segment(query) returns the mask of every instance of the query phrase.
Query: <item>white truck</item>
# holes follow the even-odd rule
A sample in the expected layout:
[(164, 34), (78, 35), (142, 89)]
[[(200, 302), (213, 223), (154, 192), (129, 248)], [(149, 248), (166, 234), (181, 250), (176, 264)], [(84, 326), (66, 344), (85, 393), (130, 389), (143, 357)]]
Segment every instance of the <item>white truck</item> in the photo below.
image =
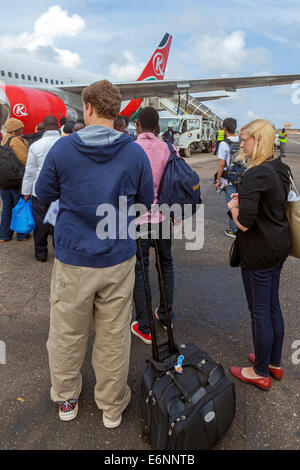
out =
[(159, 121), (160, 131), (159, 137), (162, 138), (163, 133), (171, 126), (175, 133), (174, 138), (174, 144), (178, 149), (181, 156), (187, 158), (191, 156), (191, 150), (196, 150), (206, 152), (210, 152), (212, 151), (218, 129), (214, 120), (208, 119), (200, 115), (180, 115), (172, 117), (160, 117)]

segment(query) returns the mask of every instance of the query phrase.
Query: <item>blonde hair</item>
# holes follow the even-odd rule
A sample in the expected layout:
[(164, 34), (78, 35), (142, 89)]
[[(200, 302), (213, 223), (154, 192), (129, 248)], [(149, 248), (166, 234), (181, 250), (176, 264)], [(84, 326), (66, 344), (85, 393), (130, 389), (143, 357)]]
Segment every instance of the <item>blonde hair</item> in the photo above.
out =
[(276, 157), (274, 150), (275, 138), (275, 130), (274, 126), (270, 121), (262, 119), (257, 119), (242, 127), (240, 131), (247, 131), (248, 135), (247, 140), (252, 137), (255, 139), (255, 144), (253, 154), (251, 159), (247, 160), (247, 159), (242, 149), (239, 157), (244, 161), (247, 162), (248, 169), (249, 168), (259, 165), (263, 163), (267, 160), (274, 160)]

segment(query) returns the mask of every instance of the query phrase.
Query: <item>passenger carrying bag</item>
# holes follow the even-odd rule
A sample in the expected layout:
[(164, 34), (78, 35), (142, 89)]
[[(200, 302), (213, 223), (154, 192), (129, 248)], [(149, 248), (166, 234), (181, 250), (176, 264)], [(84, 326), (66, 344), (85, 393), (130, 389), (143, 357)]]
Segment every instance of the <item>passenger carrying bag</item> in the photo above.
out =
[[(198, 204), (201, 204), (200, 179), (198, 175), (186, 162), (183, 158), (178, 156), (173, 146), (169, 142), (168, 145), (170, 154), (163, 177), (162, 178), (159, 190), (158, 201), (159, 205), (165, 204), (170, 207), (174, 204), (178, 204), (182, 210), (181, 214), (184, 216), (184, 205), (191, 204), (192, 213), (196, 212)], [(178, 218), (176, 212), (171, 214), (175, 219)]]
[(154, 450), (207, 450), (213, 447), (228, 431), (234, 418), (236, 405), (234, 384), (226, 377), (222, 366), (211, 359), (209, 355), (194, 344), (184, 344), (177, 346), (174, 341), (158, 253), (157, 242), (153, 239), (161, 289), (165, 307), (168, 337), (168, 341), (160, 345), (157, 344), (156, 334), (149, 291), (148, 290), (140, 243), (138, 239), (138, 249), (140, 253), (151, 332), (153, 358), (149, 359), (142, 377), (141, 393), (142, 403), (143, 436), (151, 445)]
[(291, 175), (290, 174), (290, 179), (293, 190), (290, 191), (288, 200), (286, 203), (286, 216), (288, 220), (289, 224), (291, 243), (290, 255), (297, 258), (300, 258), (300, 194), (296, 187), (296, 186)]
[(0, 146), (0, 189), (20, 189), (22, 182), (24, 174), (25, 168), (20, 161), (19, 161), (10, 145), (11, 139), (14, 137), (10, 137), (4, 146)]
[(36, 222), (34, 216), (32, 205), (32, 200), (31, 196), (26, 203), (22, 196), (19, 201), (12, 211), (12, 217), (11, 222), (10, 229), (16, 232), (16, 233), (29, 234), (36, 228)]
[(243, 162), (238, 158), (240, 151), (240, 146), (239, 142), (234, 142), (229, 139), (223, 139), (229, 145), (230, 151), (230, 159), (229, 166), (223, 173), (222, 177), (226, 178), (230, 184), (231, 183), (238, 189), (241, 183), (243, 175), (247, 169)]

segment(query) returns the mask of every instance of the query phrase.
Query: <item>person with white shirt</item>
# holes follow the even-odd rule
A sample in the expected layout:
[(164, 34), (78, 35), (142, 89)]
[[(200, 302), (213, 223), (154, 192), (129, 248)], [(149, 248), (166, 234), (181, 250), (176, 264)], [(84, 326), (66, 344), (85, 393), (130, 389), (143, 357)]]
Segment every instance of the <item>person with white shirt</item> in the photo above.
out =
[(48, 251), (47, 240), (49, 235), (53, 230), (52, 225), (44, 223), (44, 219), (50, 205), (41, 204), (37, 198), (35, 192), (35, 185), (45, 160), (47, 154), (54, 144), (61, 136), (58, 127), (58, 123), (56, 117), (52, 116), (46, 116), (43, 122), (44, 126), (44, 132), (42, 138), (32, 144), (29, 149), (22, 186), (22, 193), (26, 202), (32, 194), (32, 203), (36, 224), (36, 228), (34, 232), (34, 240), (35, 256), (38, 261), (45, 262), (47, 261)]
[[(239, 136), (235, 135), (237, 125), (237, 121), (233, 118), (226, 118), (223, 123), (223, 127), (225, 134), (225, 140), (222, 141), (219, 146), (218, 151), (219, 164), (217, 174), (216, 182), (216, 186), (217, 190), (224, 186), (223, 192), (224, 192), (227, 204), (231, 199), (231, 194), (236, 193), (237, 189), (226, 177), (226, 173), (230, 166), (230, 145), (226, 140), (238, 143), (239, 141)], [(233, 220), (229, 219), (229, 229), (226, 229), (224, 233), (228, 236), (234, 238), (236, 237), (237, 227)]]

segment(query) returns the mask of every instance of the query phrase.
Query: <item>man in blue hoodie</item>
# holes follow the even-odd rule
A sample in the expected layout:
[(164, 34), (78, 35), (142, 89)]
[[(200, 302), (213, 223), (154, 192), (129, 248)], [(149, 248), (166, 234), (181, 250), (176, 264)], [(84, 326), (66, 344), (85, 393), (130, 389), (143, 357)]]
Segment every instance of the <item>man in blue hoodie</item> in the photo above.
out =
[(136, 240), (128, 235), (130, 226), (134, 225), (134, 215), (129, 216), (125, 204), (129, 207), (137, 203), (141, 204), (148, 210), (153, 202), (154, 194), (151, 166), (145, 152), (131, 138), (113, 129), (113, 120), (119, 114), (121, 99), (119, 89), (106, 80), (91, 85), (82, 92), (85, 128), (58, 141), (48, 153), (35, 188), (36, 194), (41, 203), (48, 204), (59, 199), (59, 210), (55, 227), (55, 260), (52, 277), (50, 301), (51, 305), (49, 338), (47, 344), (52, 384), (51, 391), (52, 400), (59, 403), (59, 417), (64, 421), (74, 420), (78, 411), (78, 400), (82, 387), (81, 368), (86, 352), (90, 326), (93, 318), (96, 333), (92, 361), (96, 377), (95, 400), (99, 409), (103, 410), (103, 424), (109, 428), (115, 428), (121, 423), (122, 413), (130, 402), (131, 394), (127, 381), (130, 355), (130, 327), (135, 265)]

